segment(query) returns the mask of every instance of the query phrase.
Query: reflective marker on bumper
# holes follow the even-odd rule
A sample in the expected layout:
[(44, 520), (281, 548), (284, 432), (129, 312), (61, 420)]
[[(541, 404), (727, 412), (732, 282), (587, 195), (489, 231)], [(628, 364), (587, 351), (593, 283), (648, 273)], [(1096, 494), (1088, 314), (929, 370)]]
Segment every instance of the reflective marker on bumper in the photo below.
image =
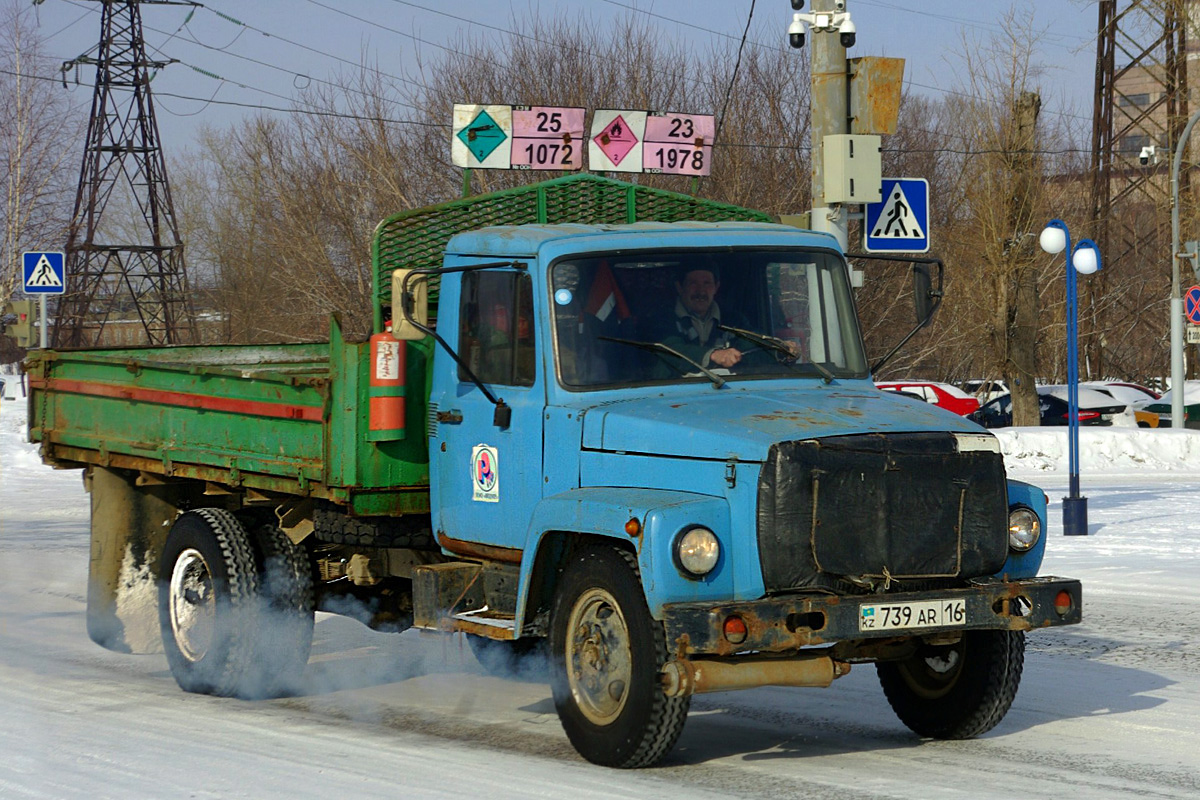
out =
[(741, 617), (735, 616), (730, 616), (725, 619), (723, 629), (724, 636), (726, 640), (733, 644), (741, 644), (746, 640), (748, 631), (745, 622)]
[(1055, 598), (1055, 611), (1061, 616), (1065, 616), (1071, 611), (1073, 604), (1070, 594), (1065, 590), (1059, 592)]

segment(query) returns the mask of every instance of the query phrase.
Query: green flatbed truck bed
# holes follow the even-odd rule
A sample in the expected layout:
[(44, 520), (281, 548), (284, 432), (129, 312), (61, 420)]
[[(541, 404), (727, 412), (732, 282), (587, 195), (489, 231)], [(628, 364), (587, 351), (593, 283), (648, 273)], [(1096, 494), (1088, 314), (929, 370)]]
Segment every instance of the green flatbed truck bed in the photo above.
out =
[(363, 515), (391, 515), (428, 511), (428, 455), (424, 433), (426, 345), (414, 342), (409, 348), (406, 437), (398, 441), (368, 442), (366, 431), (367, 342), (345, 341), (335, 316), (329, 343), (251, 346), (193, 346), (38, 352), (29, 357), (31, 438), (42, 441), (44, 457), (63, 468), (88, 464), (136, 470), (148, 477), (198, 479), (226, 487), (330, 500)]

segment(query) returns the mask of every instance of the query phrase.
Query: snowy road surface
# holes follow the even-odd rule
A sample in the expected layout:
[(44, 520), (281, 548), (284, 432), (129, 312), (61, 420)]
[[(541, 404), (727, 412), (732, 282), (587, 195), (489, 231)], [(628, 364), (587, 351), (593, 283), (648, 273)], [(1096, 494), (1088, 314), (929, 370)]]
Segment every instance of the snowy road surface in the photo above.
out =
[(1052, 498), (1046, 573), (1082, 578), (1085, 586), (1084, 625), (1031, 635), (1021, 690), (1009, 715), (994, 731), (973, 742), (920, 741), (898, 722), (878, 687), (872, 667), (859, 667), (828, 689), (766, 689), (697, 697), (680, 743), (662, 768), (626, 773), (594, 767), (575, 756), (560, 728), (543, 675), (490, 677), (458, 638), (376, 634), (345, 618), (319, 615), (304, 695), (259, 703), (191, 695), (178, 690), (161, 655), (123, 657), (90, 642), (83, 621), (87, 563), (87, 503), (77, 472), (52, 472), (21, 439), (25, 411), (8, 401), (0, 412), (0, 798), (375, 798), (420, 797), (555, 798), (948, 798), (1200, 798), (1200, 463), (1195, 470), (1085, 474), (1092, 535), (1062, 537), (1058, 502), (1067, 482), (1060, 471), (1026, 477), (1043, 486)]

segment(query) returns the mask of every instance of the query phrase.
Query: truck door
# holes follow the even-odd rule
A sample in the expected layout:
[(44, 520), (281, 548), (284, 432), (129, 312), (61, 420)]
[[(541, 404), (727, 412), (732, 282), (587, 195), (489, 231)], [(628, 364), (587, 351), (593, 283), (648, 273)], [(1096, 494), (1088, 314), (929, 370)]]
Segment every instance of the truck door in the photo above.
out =
[(494, 425), (494, 405), (472, 381), (465, 370), (439, 351), (430, 400), (436, 405), (437, 425), (430, 446), (434, 529), (440, 534), (458, 540), (521, 549), (534, 506), (542, 496), (542, 447), (545, 392), (536, 352), (533, 288), (529, 273), (510, 269), (489, 269), (461, 274), (461, 291), (456, 308), (442, 308), (438, 328), (470, 370), (512, 409), (511, 424), (505, 429)]

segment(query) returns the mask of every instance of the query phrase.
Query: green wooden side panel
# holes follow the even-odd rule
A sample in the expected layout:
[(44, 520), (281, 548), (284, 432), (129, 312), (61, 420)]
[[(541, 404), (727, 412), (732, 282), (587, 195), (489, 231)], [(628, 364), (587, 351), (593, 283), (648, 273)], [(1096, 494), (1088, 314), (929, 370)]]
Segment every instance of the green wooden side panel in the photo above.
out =
[(164, 474), (173, 474), (175, 465), (198, 465), (246, 473), (256, 473), (282, 478), (298, 487), (324, 479), (323, 428), (329, 390), (328, 345), (300, 344), (296, 345), (144, 348), (37, 352), (30, 357), (31, 384), (30, 409), (31, 436), (39, 441), (111, 455), (135, 456), (159, 464)]
[(194, 477), (218, 470), (229, 482), (303, 495), (313, 492), (347, 504), (360, 514), (394, 514), (428, 511), (428, 458), (426, 432), (428, 344), (410, 344), (407, 376), (413, 388), (408, 394), (405, 439), (377, 444), (366, 441), (369, 342), (346, 342), (335, 316), (329, 343), (252, 346), (200, 346), (33, 352), (27, 364), (31, 376), (30, 415), (31, 438), (47, 443), (52, 453), (70, 448), (86, 452), (86, 460), (105, 464), (114, 456), (133, 457), (138, 468), (166, 475)]

